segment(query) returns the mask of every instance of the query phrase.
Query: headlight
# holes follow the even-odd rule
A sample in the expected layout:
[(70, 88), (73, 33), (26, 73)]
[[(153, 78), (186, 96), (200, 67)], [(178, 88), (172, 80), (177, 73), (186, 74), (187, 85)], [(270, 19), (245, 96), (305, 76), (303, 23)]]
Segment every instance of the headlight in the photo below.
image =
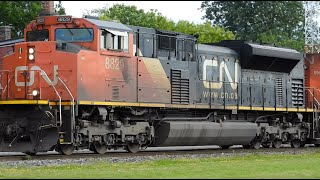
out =
[(33, 60), (34, 59), (34, 55), (32, 54), (29, 55), (29, 60)]
[(34, 55), (35, 51), (34, 47), (29, 47), (28, 50), (28, 59), (31, 60), (35, 60), (35, 56)]
[(33, 96), (35, 96), (39, 95), (39, 91), (37, 90), (33, 90), (32, 93)]
[(29, 52), (30, 54), (34, 53), (34, 48), (29, 48)]

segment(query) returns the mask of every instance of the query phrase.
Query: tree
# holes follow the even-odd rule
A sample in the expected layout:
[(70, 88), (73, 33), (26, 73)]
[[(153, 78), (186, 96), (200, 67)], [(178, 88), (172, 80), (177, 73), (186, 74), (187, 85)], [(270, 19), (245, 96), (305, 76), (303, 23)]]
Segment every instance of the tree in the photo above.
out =
[(189, 34), (199, 34), (198, 42), (203, 43), (210, 43), (217, 42), (223, 40), (227, 40), (234, 39), (234, 36), (232, 32), (228, 31), (221, 27), (217, 26), (212, 26), (209, 21), (202, 24), (197, 24), (191, 23), (187, 21), (181, 20), (176, 23), (164, 16), (159, 12), (157, 10), (153, 9), (147, 12), (134, 6), (129, 6), (122, 4), (116, 4), (109, 8), (108, 8), (107, 4), (105, 7), (99, 9), (95, 9), (91, 11), (87, 11), (88, 14), (95, 15), (99, 16), (101, 20), (116, 20), (124, 24), (146, 27), (157, 29), (167, 30)]
[(58, 3), (55, 8), (55, 12), (56, 12), (60, 15), (66, 15), (65, 8), (62, 6), (61, 1), (58, 1)]
[(298, 50), (303, 50), (304, 14), (303, 5), (301, 1), (203, 1), (200, 8), (205, 11), (204, 19), (210, 20), (214, 24), (222, 26), (235, 33), (237, 39), (250, 40), (256, 42), (269, 41), (273, 40), (276, 45), (285, 45)]
[(99, 19), (108, 20), (117, 20), (122, 23), (125, 24), (140, 26), (154, 28), (158, 28), (162, 27), (166, 29), (167, 30), (172, 30), (174, 26), (175, 23), (171, 20), (168, 19), (156, 10), (151, 10), (147, 12), (145, 12), (141, 9), (137, 9), (137, 7), (135, 6), (129, 6), (122, 4), (115, 4), (115, 5), (109, 8), (106, 6), (100, 9), (95, 9), (91, 11), (91, 15), (93, 13), (99, 16), (101, 18)]
[(23, 35), (23, 31), (26, 25), (36, 18), (42, 10), (42, 6), (40, 1), (0, 1), (0, 24), (1, 26), (10, 25), (12, 26), (11, 30), (11, 34), (12, 38), (14, 38)]
[(281, 32), (276, 33), (268, 32), (263, 32), (258, 35), (258, 39), (260, 43), (273, 43), (278, 46), (281, 47), (285, 47), (294, 49), (302, 52), (303, 51), (304, 43), (304, 36), (302, 32), (299, 36), (300, 37), (294, 38), (290, 37), (286, 34)]

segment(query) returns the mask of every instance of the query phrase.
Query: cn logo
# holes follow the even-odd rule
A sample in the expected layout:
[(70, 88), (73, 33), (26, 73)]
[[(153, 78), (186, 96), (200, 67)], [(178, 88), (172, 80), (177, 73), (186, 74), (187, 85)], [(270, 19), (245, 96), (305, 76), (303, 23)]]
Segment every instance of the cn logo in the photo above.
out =
[[(238, 60), (235, 61), (234, 74), (234, 79), (231, 77), (230, 72), (227, 65), (226, 65), (224, 61), (221, 62), (218, 67), (218, 62), (216, 59), (210, 60), (205, 59), (203, 65), (203, 83), (206, 88), (219, 89), (221, 89), (223, 85), (224, 77), (223, 79), (224, 75), (223, 70), (226, 73), (228, 81), (233, 90), (237, 90), (238, 74)], [(219, 82), (208, 82), (207, 79), (207, 66), (216, 67), (219, 71)], [(217, 76), (218, 76), (218, 74), (214, 74)]]
[(52, 82), (45, 73), (43, 73), (43, 72), (39, 66), (35, 66), (31, 67), (30, 71), (30, 75), (29, 82), (18, 82), (18, 72), (21, 71), (26, 71), (28, 70), (28, 66), (17, 66), (15, 70), (15, 85), (18, 86), (32, 86), (34, 84), (35, 76), (35, 71), (39, 71), (39, 73), (43, 78), (49, 85), (56, 85), (58, 81), (57, 75), (58, 65), (54, 65), (53, 72), (54, 70), (54, 79)]

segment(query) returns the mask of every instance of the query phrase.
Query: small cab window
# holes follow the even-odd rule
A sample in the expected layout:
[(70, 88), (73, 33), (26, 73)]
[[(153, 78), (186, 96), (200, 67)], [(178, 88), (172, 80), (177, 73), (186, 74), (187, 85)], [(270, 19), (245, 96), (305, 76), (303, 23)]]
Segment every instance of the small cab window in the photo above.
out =
[(93, 40), (93, 29), (91, 28), (66, 28), (62, 29), (56, 29), (55, 33), (55, 37), (56, 41), (65, 42), (92, 42)]
[(37, 30), (33, 31), (28, 31), (26, 35), (26, 39), (27, 43), (29, 41), (48, 41), (49, 39), (49, 31), (47, 30)]
[(128, 32), (124, 32), (120, 31), (105, 29), (101, 29), (100, 32), (100, 49), (114, 50), (128, 52), (128, 42), (129, 44), (128, 37)]
[(161, 33), (165, 35), (159, 35), (159, 49), (171, 50), (175, 50), (176, 48), (176, 37), (172, 35)]

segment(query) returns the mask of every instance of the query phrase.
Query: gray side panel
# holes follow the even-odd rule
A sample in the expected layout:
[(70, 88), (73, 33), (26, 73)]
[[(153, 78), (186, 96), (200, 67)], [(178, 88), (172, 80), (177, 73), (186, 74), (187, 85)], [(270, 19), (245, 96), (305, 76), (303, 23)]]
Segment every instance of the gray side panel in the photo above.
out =
[(267, 107), (292, 107), (292, 102), (291, 97), (292, 89), (290, 76), (286, 73), (279, 73), (264, 71), (260, 71), (244, 69), (242, 71), (242, 76), (241, 80), (242, 86), (242, 93), (240, 94), (241, 98), (241, 105), (245, 106), (262, 107), (262, 106)]
[(239, 65), (239, 58), (235, 52), (227, 48), (211, 46), (211, 52), (209, 45), (199, 45), (198, 62), (198, 75), (199, 81), (197, 82), (198, 90), (198, 94), (199, 100), (198, 104), (209, 104), (213, 106), (223, 106), (228, 105), (237, 106), (239, 99), (239, 95), (237, 95), (241, 92), (241, 88), (236, 82), (240, 83), (241, 72), (241, 68)]
[(305, 87), (305, 70), (303, 66), (304, 66), (304, 59), (302, 59), (295, 67), (289, 75), (290, 75), (289, 80), (290, 80), (290, 84), (292, 87), (292, 91), (289, 92), (288, 94), (289, 94), (288, 98), (290, 101), (292, 107), (304, 107), (305, 100), (305, 96), (310, 95), (311, 94), (302, 88), (300, 87)]

